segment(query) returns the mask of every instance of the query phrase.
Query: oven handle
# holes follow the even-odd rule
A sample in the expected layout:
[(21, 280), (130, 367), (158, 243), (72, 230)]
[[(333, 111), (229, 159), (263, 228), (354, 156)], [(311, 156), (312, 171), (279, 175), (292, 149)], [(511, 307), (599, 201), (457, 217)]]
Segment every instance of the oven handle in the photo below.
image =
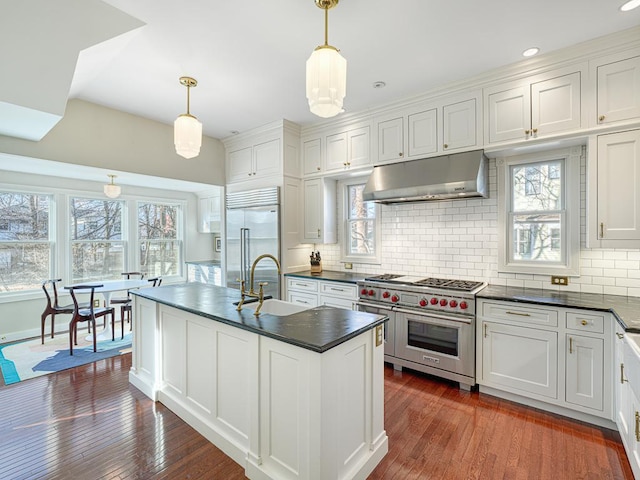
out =
[(438, 313), (434, 314), (430, 312), (425, 312), (406, 309), (399, 307), (393, 310), (397, 312), (413, 315), (419, 317), (428, 317), (437, 320), (452, 321), (458, 323), (471, 324), (473, 320), (472, 318), (458, 317), (451, 316), (446, 314)]
[(357, 306), (361, 306), (371, 308), (375, 308), (375, 309), (393, 312), (395, 308), (384, 305), (365, 302), (360, 301), (356, 303)]

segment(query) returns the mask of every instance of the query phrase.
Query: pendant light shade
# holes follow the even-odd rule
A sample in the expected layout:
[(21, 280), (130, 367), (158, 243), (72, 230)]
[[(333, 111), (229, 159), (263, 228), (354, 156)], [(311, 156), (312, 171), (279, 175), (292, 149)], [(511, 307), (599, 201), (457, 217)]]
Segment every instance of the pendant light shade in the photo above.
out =
[(120, 196), (121, 192), (121, 187), (114, 184), (114, 179), (116, 175), (109, 174), (111, 182), (109, 184), (105, 184), (103, 188), (104, 193), (107, 197), (112, 198), (116, 198)]
[(197, 81), (190, 77), (180, 77), (180, 83), (187, 87), (187, 113), (179, 115), (174, 124), (174, 142), (177, 154), (187, 159), (195, 157), (199, 155), (202, 141), (202, 124), (198, 121), (196, 117), (190, 114), (190, 88), (197, 86)]
[(339, 0), (315, 0), (316, 5), (325, 11), (325, 43), (314, 50), (306, 63), (306, 94), (311, 112), (323, 118), (329, 118), (343, 112), (343, 101), (346, 94), (346, 77), (347, 63), (344, 57), (340, 54), (338, 49), (328, 44), (328, 10), (336, 5)]

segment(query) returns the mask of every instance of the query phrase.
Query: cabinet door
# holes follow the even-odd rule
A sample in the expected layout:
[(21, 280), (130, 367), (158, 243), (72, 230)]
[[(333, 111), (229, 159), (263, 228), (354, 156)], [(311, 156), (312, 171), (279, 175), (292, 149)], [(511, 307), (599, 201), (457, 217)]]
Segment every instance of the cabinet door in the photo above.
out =
[(629, 388), (630, 399), (629, 404), (629, 409), (627, 415), (631, 429), (629, 437), (630, 439), (630, 447), (627, 451), (629, 459), (635, 478), (639, 478), (640, 474), (640, 402), (631, 388)]
[(477, 145), (476, 130), (476, 99), (471, 99), (466, 101), (443, 106), (443, 150), (445, 151), (453, 149), (469, 147)]
[(335, 180), (321, 178), (310, 180), (304, 181), (304, 194), (303, 243), (336, 243), (335, 209), (336, 201), (336, 184)]
[(253, 148), (253, 152), (254, 168), (253, 175), (264, 176), (278, 174), (280, 171), (282, 162), (280, 152), (280, 145), (279, 140), (274, 140), (256, 145)]
[(253, 175), (252, 162), (252, 147), (247, 147), (242, 149), (230, 152), (228, 156), (228, 162), (227, 169), (229, 182), (242, 181), (250, 179)]
[(518, 87), (490, 94), (487, 99), (488, 116), (489, 142), (498, 142), (519, 139), (526, 139), (531, 128), (530, 121), (530, 90), (528, 85)]
[(640, 117), (640, 56), (601, 66), (597, 70), (597, 107), (598, 123), (604, 124), (617, 121), (633, 119)]
[(367, 165), (371, 163), (370, 150), (370, 136), (369, 127), (364, 127), (349, 131), (347, 134), (348, 148), (348, 160), (347, 158), (348, 167), (353, 167)]
[(557, 332), (486, 322), (482, 323), (482, 383), (489, 386), (506, 387), (511, 391), (534, 394), (551, 398), (557, 398), (557, 372), (558, 368), (557, 347)]
[(624, 341), (624, 332), (620, 326), (616, 324), (615, 349), (614, 377), (616, 404), (615, 420), (621, 436), (626, 447), (629, 447), (632, 433), (632, 425), (628, 417), (628, 413), (630, 409), (630, 395), (628, 381), (625, 374), (623, 349)]
[(347, 132), (326, 136), (326, 160), (325, 162), (327, 171), (331, 171), (345, 169), (347, 166), (348, 157), (347, 152)]
[(412, 157), (437, 152), (437, 109), (434, 109), (409, 115), (408, 118), (408, 155)]
[(388, 120), (378, 123), (378, 161), (382, 162), (395, 160), (404, 156), (404, 130), (403, 125), (404, 119), (401, 117)]
[(603, 407), (603, 381), (604, 347), (602, 338), (589, 337), (567, 334), (566, 339), (566, 402), (602, 411)]
[(597, 185), (597, 218), (598, 238), (602, 240), (640, 240), (640, 130), (598, 136)]
[(322, 171), (321, 156), (322, 152), (321, 147), (321, 139), (317, 138), (303, 142), (303, 175), (309, 175), (318, 173)]
[(574, 73), (531, 84), (531, 117), (532, 137), (576, 129), (580, 128), (581, 105), (580, 100), (580, 72)]

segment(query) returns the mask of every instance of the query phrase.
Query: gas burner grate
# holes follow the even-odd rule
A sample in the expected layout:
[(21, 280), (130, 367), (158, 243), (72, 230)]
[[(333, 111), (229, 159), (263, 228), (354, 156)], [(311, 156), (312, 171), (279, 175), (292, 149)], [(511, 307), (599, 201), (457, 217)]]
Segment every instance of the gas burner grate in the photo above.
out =
[(380, 274), (382, 275), (371, 276), (373, 277), (368, 277), (363, 280), (367, 281), (389, 281), (400, 277), (403, 275), (391, 274)]
[(436, 278), (425, 278), (427, 279), (420, 280), (414, 283), (416, 285), (428, 287), (444, 288), (453, 290), (466, 291), (471, 291), (483, 285), (482, 282), (473, 281), (457, 280), (446, 279)]

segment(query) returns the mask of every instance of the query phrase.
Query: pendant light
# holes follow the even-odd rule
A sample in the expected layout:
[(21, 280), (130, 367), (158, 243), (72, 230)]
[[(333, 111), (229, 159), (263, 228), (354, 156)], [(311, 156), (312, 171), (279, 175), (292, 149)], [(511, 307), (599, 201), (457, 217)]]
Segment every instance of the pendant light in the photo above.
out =
[(104, 193), (107, 197), (112, 198), (116, 198), (120, 196), (121, 192), (121, 187), (114, 184), (114, 178), (116, 178), (116, 175), (110, 174), (107, 176), (110, 177), (111, 182), (109, 184), (105, 184), (103, 188)]
[(196, 117), (190, 114), (190, 88), (197, 86), (197, 81), (190, 77), (180, 77), (179, 81), (183, 85), (187, 87), (187, 112), (178, 116), (174, 123), (174, 142), (177, 154), (187, 159), (195, 157), (199, 155), (202, 141), (202, 124), (198, 121)]
[(346, 74), (347, 62), (340, 54), (338, 49), (328, 44), (328, 10), (337, 5), (339, 0), (314, 0), (316, 5), (324, 10), (325, 18), (325, 43), (314, 50), (306, 63), (306, 94), (311, 112), (320, 117), (329, 118), (343, 112), (343, 101), (346, 94)]

